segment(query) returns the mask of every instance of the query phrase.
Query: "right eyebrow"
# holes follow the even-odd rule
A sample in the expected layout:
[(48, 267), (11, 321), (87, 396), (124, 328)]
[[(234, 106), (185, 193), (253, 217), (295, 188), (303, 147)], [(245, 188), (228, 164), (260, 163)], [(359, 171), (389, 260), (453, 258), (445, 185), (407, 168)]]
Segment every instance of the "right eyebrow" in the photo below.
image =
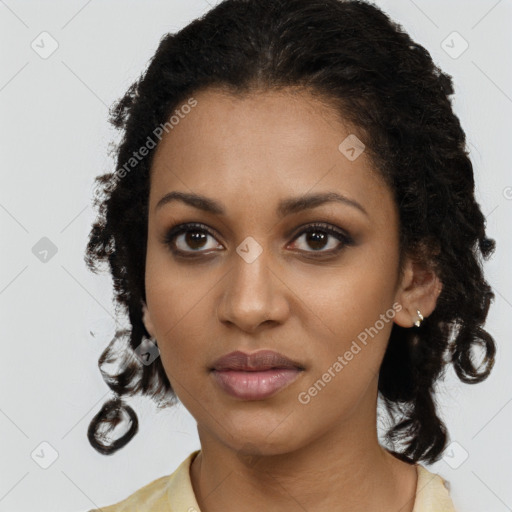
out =
[(173, 191), (163, 196), (158, 202), (155, 207), (155, 211), (163, 206), (177, 200), (181, 201), (191, 206), (213, 214), (224, 215), (225, 211), (221, 205), (212, 199), (193, 193)]

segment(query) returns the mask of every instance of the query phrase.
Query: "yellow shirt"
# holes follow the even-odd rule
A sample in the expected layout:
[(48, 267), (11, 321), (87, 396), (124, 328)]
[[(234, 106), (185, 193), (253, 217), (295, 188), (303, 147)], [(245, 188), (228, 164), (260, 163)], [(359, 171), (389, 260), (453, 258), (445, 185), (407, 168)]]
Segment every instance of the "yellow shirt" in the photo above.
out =
[[(188, 456), (171, 475), (161, 477), (151, 482), (116, 504), (88, 511), (89, 512), (200, 512), (193, 489), (190, 477), (190, 466), (194, 457), (200, 452), (197, 450)], [(443, 478), (436, 474), (429, 471), (420, 464), (416, 464), (418, 475), (416, 495), (413, 512), (456, 512)]]

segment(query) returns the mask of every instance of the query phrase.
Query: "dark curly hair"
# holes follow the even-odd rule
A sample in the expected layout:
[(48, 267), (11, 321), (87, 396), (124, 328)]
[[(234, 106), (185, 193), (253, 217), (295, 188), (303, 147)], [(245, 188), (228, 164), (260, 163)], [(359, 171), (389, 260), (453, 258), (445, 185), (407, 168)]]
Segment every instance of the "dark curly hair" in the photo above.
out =
[[(385, 435), (386, 442), (403, 444), (402, 449), (391, 453), (408, 462), (437, 462), (447, 443), (447, 429), (436, 413), (433, 387), (450, 362), (461, 382), (476, 383), (486, 379), (494, 364), (496, 345), (490, 334), (482, 328), (494, 295), (482, 272), (482, 257), (488, 259), (495, 249), (495, 240), (486, 237), (484, 217), (474, 195), (473, 168), (466, 147), (464, 132), (448, 98), (454, 93), (452, 78), (435, 66), (427, 49), (416, 43), (380, 9), (367, 2), (355, 0), (225, 0), (175, 34), (165, 34), (147, 68), (114, 105), (109, 122), (123, 133), (122, 139), (114, 149), (118, 171), (97, 176), (94, 203), (99, 214), (91, 230), (85, 258), (88, 268), (97, 273), (99, 263), (107, 262), (113, 278), (116, 310), (128, 315), (131, 328), (120, 330), (100, 357), (99, 366), (106, 383), (117, 396), (105, 404), (89, 425), (88, 438), (93, 447), (103, 454), (111, 454), (126, 444), (137, 432), (137, 415), (122, 401), (122, 395), (148, 394), (162, 407), (178, 402), (159, 358), (147, 366), (138, 359), (134, 350), (149, 337), (142, 320), (142, 301), (146, 301), (144, 285), (150, 175), (154, 148), (143, 158), (133, 158), (139, 149), (147, 146), (157, 132), (192, 95), (208, 87), (219, 87), (233, 94), (297, 87), (316, 95), (357, 128), (372, 164), (390, 187), (399, 210), (401, 269), (405, 254), (412, 255), (435, 270), (443, 285), (435, 310), (418, 328), (410, 329), (394, 324), (379, 375), (378, 390), (394, 424)], [(107, 434), (120, 423), (123, 412), (130, 417), (131, 428), (112, 444)], [(115, 370), (104, 367), (115, 362)]]

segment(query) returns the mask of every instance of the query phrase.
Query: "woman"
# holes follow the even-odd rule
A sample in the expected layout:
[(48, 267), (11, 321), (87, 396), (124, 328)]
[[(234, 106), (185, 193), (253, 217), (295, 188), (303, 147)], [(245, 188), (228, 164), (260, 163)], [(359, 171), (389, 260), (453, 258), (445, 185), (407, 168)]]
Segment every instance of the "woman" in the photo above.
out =
[[(106, 382), (118, 396), (103, 407), (89, 426), (89, 441), (100, 452), (109, 455), (123, 446), (137, 433), (137, 417), (121, 396), (145, 392), (166, 407), (179, 399), (196, 419), (201, 446), (172, 473), (152, 482), (118, 504), (101, 508), (106, 512), (126, 510), (190, 511), (323, 510), (427, 512), (455, 511), (447, 482), (421, 465), (440, 459), (449, 437), (436, 409), (432, 387), (451, 363), (462, 382), (477, 383), (488, 377), (494, 363), (495, 343), (483, 327), (493, 295), (483, 275), (480, 257), (489, 258), (495, 242), (486, 237), (484, 216), (475, 200), (472, 164), (465, 148), (465, 135), (451, 107), (452, 79), (435, 66), (429, 54), (375, 6), (359, 1), (319, 0), (226, 0), (176, 34), (164, 36), (148, 68), (116, 105), (111, 122), (125, 133), (117, 152), (118, 172), (98, 177), (99, 216), (91, 232), (86, 259), (91, 269), (108, 260), (118, 302), (125, 307), (132, 327), (118, 333), (99, 361)], [(377, 436), (377, 400), (380, 396), (394, 422), (382, 447)], [(128, 413), (130, 429), (117, 440), (108, 435), (124, 417)], [(485, 358), (478, 367), (470, 356), (475, 345), (484, 347)], [(106, 363), (115, 363), (117, 370), (105, 370)]]

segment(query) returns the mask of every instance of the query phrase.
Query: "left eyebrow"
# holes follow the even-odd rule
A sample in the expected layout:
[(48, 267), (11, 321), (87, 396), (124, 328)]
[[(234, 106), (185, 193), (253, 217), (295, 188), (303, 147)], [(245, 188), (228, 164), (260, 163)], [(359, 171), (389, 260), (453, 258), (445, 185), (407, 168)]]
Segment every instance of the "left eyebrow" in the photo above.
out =
[[(314, 208), (329, 202), (339, 202), (356, 208), (367, 216), (369, 215), (362, 205), (356, 201), (345, 196), (334, 192), (326, 192), (324, 193), (308, 194), (303, 196), (282, 200), (279, 204), (277, 210), (278, 215), (282, 217), (308, 209)], [(225, 208), (218, 202), (208, 197), (193, 193), (173, 191), (165, 195), (160, 199), (155, 207), (156, 210), (173, 201), (178, 200), (196, 208), (212, 214), (221, 215), (225, 215)]]
[(314, 208), (329, 202), (340, 202), (356, 208), (358, 209), (367, 216), (369, 215), (362, 205), (356, 201), (345, 196), (334, 192), (327, 192), (323, 193), (309, 194), (300, 197), (287, 199), (280, 202), (277, 211), (280, 217), (281, 217), (304, 210)]

